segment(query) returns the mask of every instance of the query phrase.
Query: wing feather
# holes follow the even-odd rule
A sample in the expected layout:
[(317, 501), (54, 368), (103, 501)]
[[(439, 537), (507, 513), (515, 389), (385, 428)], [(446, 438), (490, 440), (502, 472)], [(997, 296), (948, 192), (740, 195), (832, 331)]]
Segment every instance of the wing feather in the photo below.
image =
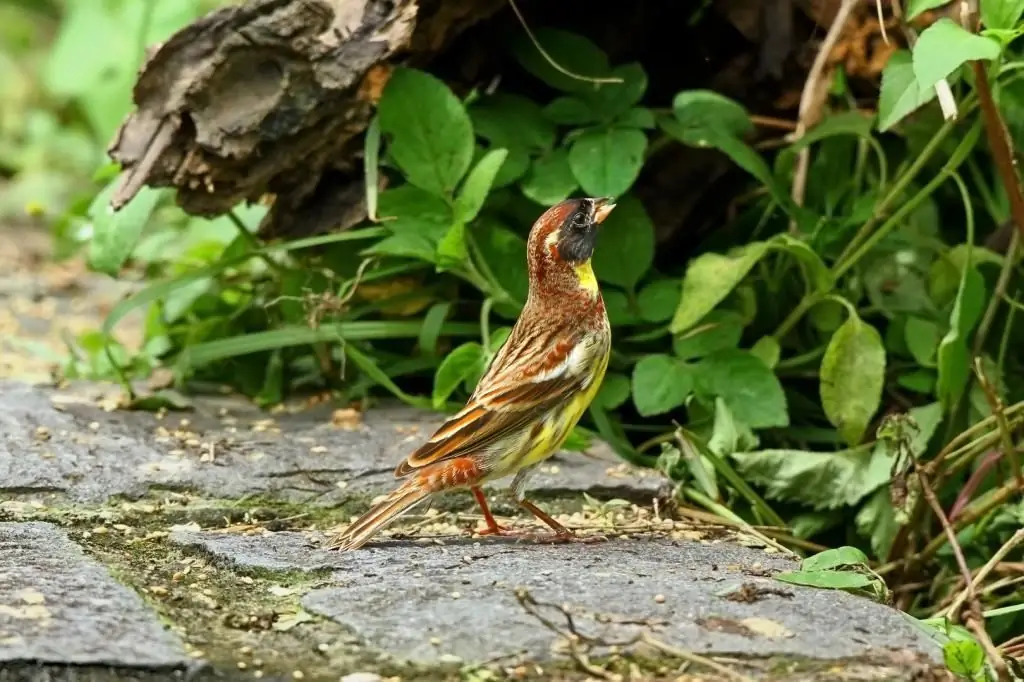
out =
[[(591, 378), (587, 372), (581, 372), (574, 361), (574, 352), (582, 340), (578, 335), (568, 338), (564, 337), (554, 344), (534, 345), (534, 349), (548, 347), (545, 353), (523, 352), (522, 339), (514, 332), (494, 360), (465, 408), (445, 421), (429, 440), (396, 468), (395, 475), (401, 477), (421, 467), (480, 451), (526, 427), (585, 386)], [(534, 344), (542, 340), (545, 335), (534, 335)]]

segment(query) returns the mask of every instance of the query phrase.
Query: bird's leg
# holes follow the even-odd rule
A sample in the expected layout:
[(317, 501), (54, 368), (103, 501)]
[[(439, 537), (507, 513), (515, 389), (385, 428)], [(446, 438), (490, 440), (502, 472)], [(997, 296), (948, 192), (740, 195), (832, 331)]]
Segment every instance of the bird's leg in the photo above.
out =
[(561, 524), (533, 503), (525, 499), (519, 499), (518, 503), (521, 507), (527, 510), (552, 529), (552, 534), (530, 536), (532, 541), (550, 543), (590, 542), (606, 540), (603, 536), (597, 535), (581, 537)]
[(487, 528), (477, 534), (482, 535), (507, 535), (512, 533), (509, 529), (498, 524), (494, 518), (489, 508), (485, 495), (479, 487), (473, 486), (471, 490), (477, 503), (482, 511)]

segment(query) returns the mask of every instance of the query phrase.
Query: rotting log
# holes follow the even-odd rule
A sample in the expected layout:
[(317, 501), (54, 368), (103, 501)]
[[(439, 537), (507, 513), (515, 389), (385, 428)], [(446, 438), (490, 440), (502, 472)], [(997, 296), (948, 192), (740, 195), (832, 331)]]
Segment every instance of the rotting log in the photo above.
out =
[(500, 0), (250, 0), (243, 4), (226, 7), (198, 19), (149, 52), (132, 94), (135, 108), (122, 125), (107, 152), (125, 170), (111, 202), (115, 210), (126, 204), (144, 185), (174, 188), (178, 204), (190, 215), (214, 216), (226, 213), (239, 202), (269, 200), (271, 207), (260, 228), (263, 235), (310, 234), (352, 226), (366, 215), (356, 184), (359, 173), (357, 136), (364, 130), (392, 66), (405, 59), (437, 52), (457, 34), (500, 8)]

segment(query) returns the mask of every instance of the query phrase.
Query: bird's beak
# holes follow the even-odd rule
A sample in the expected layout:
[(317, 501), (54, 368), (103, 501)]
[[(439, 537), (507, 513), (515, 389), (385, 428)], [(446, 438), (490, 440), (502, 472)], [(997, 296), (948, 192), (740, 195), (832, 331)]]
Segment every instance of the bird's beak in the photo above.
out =
[(609, 198), (600, 198), (595, 200), (595, 209), (594, 222), (597, 224), (601, 224), (615, 207), (616, 204)]

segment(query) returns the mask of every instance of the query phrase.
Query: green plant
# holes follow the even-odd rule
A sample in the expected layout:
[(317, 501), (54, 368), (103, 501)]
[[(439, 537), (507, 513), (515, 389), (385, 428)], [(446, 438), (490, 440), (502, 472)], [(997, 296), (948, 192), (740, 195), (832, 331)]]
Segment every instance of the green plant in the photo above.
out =
[[(742, 105), (709, 90), (683, 90), (667, 104), (648, 101), (646, 69), (640, 64), (612, 64), (602, 50), (582, 36), (550, 29), (535, 31), (544, 53), (525, 37), (511, 48), (521, 68), (550, 90), (538, 101), (515, 93), (466, 91), (421, 71), (401, 67), (392, 74), (366, 137), (367, 202), (372, 220), (340, 234), (264, 246), (254, 235), (263, 207), (245, 207), (213, 221), (184, 217), (161, 191), (146, 190), (119, 214), (107, 215), (105, 194), (80, 204), (72, 223), (89, 238), (90, 264), (109, 274), (136, 267), (157, 281), (115, 307), (102, 332), (84, 336), (68, 374), (132, 379), (162, 365), (173, 369), (178, 389), (225, 382), (269, 405), (296, 390), (329, 388), (348, 401), (389, 393), (411, 404), (448, 410), (469, 395), (526, 298), (525, 234), (544, 208), (575, 194), (618, 196), (618, 207), (603, 227), (595, 262), (616, 340), (609, 374), (571, 446), (580, 448), (595, 432), (628, 461), (658, 468), (674, 480), (679, 500), (801, 550), (839, 549), (807, 558), (789, 581), (862, 591), (930, 619), (965, 593), (954, 543), (972, 571), (985, 564), (1024, 521), (1018, 448), (1024, 412), (1024, 363), (1021, 358), (1019, 235), (1003, 250), (982, 245), (1024, 206), (1012, 161), (1021, 150), (1024, 86), (1018, 38), (1022, 2), (982, 0), (982, 32), (942, 19), (924, 30), (912, 49), (895, 52), (884, 70), (875, 115), (866, 114), (837, 77), (820, 122), (770, 156), (755, 149), (755, 122)], [(637, 191), (648, 159), (678, 146), (715, 149), (729, 158), (757, 189), (736, 200), (736, 217), (690, 255), (657, 248), (654, 223)], [(1007, 642), (1023, 621), (1019, 585), (992, 582), (977, 589), (989, 635)], [(146, 314), (146, 344), (132, 351), (110, 341), (116, 324), (135, 309)], [(980, 675), (975, 649), (959, 643), (948, 654), (962, 676)], [(957, 541), (951, 544), (926, 501), (925, 484), (933, 488)], [(806, 191), (793, 193), (794, 166), (811, 151)], [(910, 17), (942, 2), (909, 2)]]

